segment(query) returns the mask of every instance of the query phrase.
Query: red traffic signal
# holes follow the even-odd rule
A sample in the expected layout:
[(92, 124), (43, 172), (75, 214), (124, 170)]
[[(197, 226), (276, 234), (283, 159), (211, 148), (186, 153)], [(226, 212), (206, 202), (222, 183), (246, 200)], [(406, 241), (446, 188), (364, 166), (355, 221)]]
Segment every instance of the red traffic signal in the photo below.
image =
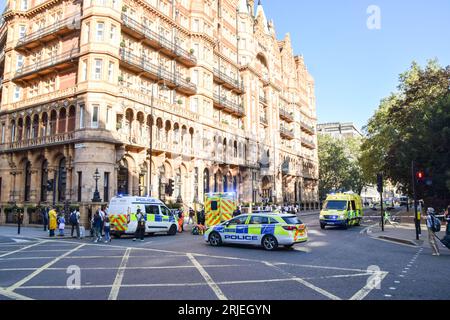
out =
[(424, 173), (425, 172), (420, 171), (418, 172), (417, 172), (416, 176), (418, 180), (423, 180), (425, 176)]

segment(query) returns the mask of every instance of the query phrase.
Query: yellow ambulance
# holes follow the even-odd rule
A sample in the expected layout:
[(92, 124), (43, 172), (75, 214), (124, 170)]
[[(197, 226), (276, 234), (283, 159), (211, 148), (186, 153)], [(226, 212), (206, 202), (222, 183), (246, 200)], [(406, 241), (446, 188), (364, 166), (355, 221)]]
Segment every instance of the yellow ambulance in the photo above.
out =
[(363, 209), (362, 200), (360, 196), (356, 194), (348, 194), (345, 193), (341, 194), (336, 194), (328, 195), (326, 200), (320, 213), (320, 224), (322, 230), (328, 225), (335, 226), (342, 226), (345, 230), (350, 226), (360, 226), (363, 215)]
[(210, 227), (215, 226), (221, 223), (229, 220), (233, 218), (233, 214), (237, 207), (237, 196), (235, 192), (220, 192), (216, 193), (210, 193), (205, 195), (205, 213), (206, 227)]

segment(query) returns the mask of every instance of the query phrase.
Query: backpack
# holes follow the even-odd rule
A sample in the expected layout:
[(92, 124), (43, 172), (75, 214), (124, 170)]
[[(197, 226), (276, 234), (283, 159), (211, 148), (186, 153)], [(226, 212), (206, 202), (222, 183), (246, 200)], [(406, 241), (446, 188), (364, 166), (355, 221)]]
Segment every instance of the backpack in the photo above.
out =
[(78, 222), (78, 221), (77, 217), (76, 212), (72, 212), (71, 216), (70, 214), (69, 222), (74, 225), (75, 224), (79, 223)]
[(433, 221), (432, 230), (434, 232), (440, 232), (441, 230), (441, 221), (435, 217), (433, 215), (432, 217)]

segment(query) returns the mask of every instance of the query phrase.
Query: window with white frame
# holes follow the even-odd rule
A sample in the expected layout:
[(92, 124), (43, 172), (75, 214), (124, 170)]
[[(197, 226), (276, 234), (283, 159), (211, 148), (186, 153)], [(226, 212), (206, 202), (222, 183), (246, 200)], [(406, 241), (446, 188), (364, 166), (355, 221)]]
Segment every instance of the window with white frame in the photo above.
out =
[(108, 67), (108, 81), (110, 82), (114, 82), (114, 62), (110, 61)]
[(82, 63), (81, 77), (81, 81), (87, 81), (87, 60), (83, 60)]
[(98, 22), (96, 28), (96, 40), (99, 41), (104, 41), (104, 22)]
[(18, 70), (22, 68), (24, 63), (24, 56), (19, 54), (17, 56), (16, 65), (16, 69)]
[(113, 44), (116, 39), (116, 33), (117, 29), (115, 25), (111, 25), (110, 34), (110, 39)]
[(94, 76), (94, 80), (101, 80), (102, 68), (102, 59), (95, 59), (94, 62), (94, 66), (93, 70)]
[(80, 119), (79, 125), (80, 129), (84, 128), (84, 117), (85, 109), (84, 105), (81, 105), (79, 106), (80, 110), (80, 116), (79, 121)]
[(21, 10), (24, 11), (28, 10), (28, 0), (21, 0)]
[(21, 94), (21, 88), (19, 86), (15, 86), (14, 89), (13, 101), (16, 102), (20, 100)]
[(99, 126), (99, 105), (93, 105), (92, 117), (92, 121), (91, 126), (93, 128), (98, 128)]
[(26, 26), (24, 25), (20, 25), (19, 28), (19, 39), (21, 39), (25, 37), (26, 33)]

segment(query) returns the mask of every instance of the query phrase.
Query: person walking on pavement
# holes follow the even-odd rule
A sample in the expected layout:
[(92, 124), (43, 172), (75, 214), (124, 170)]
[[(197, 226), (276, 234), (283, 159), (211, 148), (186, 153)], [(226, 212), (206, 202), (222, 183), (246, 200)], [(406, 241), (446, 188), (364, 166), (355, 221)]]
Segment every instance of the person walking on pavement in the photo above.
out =
[(77, 239), (80, 239), (80, 213), (77, 209), (73, 209), (75, 210), (71, 213), (69, 220), (70, 223), (72, 228), (71, 229), (71, 236), (73, 239), (74, 235), (74, 230), (76, 230)]
[(104, 229), (105, 239), (105, 243), (107, 243), (111, 242), (110, 229), (110, 220), (108, 215), (106, 214), (105, 213), (104, 224)]
[(138, 206), (136, 215), (137, 225), (135, 235), (133, 241), (137, 241), (138, 237), (142, 243), (144, 240), (146, 223), (144, 214), (142, 213), (140, 208)]
[(428, 208), (427, 212), (427, 216), (426, 221), (427, 221), (428, 235), (429, 241), (433, 252), (432, 256), (439, 256), (440, 254), (439, 249), (436, 242), (435, 227), (435, 219), (438, 219), (434, 216), (436, 211), (432, 208)]
[(106, 215), (104, 210), (104, 206), (101, 206), (99, 210), (99, 213), (101, 220), (100, 233), (102, 237), (103, 235), (104, 223), (105, 215)]
[(55, 208), (53, 207), (49, 212), (49, 235), (50, 237), (54, 237), (55, 235), (55, 231), (57, 228), (57, 214)]
[(64, 215), (65, 214), (61, 213), (58, 219), (58, 226), (59, 232), (59, 236), (64, 237), (65, 221)]
[(49, 220), (49, 210), (48, 208), (44, 208), (41, 213), (43, 218), (44, 231), (46, 232), (48, 228)]
[(94, 215), (93, 217), (92, 224), (94, 232), (94, 242), (96, 243), (101, 241), (102, 240), (101, 229), (101, 218), (99, 212), (99, 210), (97, 210)]
[(20, 234), (21, 230), (21, 226), (23, 223), (24, 215), (21, 209), (17, 209), (17, 216), (18, 230), (18, 234)]

